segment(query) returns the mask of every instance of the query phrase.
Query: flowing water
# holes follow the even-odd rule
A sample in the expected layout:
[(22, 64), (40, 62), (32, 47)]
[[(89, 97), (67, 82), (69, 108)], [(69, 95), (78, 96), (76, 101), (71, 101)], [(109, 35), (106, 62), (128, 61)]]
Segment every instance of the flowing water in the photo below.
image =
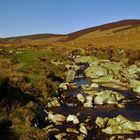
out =
[[(79, 74), (83, 75), (83, 77), (81, 78), (77, 78), (72, 82), (75, 82), (78, 86), (78, 88), (76, 89), (69, 89), (63, 93), (61, 93), (63, 96), (64, 97), (63, 102), (60, 107), (59, 107), (48, 109), (55, 113), (58, 113), (68, 117), (69, 114), (73, 114), (75, 115), (78, 113), (81, 115), (77, 118), (79, 118), (80, 122), (86, 122), (84, 121), (88, 118), (91, 118), (91, 121), (87, 123), (87, 126), (92, 128), (91, 129), (86, 138), (87, 140), (98, 139), (100, 140), (109, 139), (110, 135), (109, 135), (102, 133), (101, 132), (98, 128), (97, 130), (95, 126), (95, 121), (97, 117), (107, 117), (111, 118), (115, 117), (120, 114), (129, 119), (130, 120), (136, 121), (140, 121), (140, 99), (137, 97), (136, 96), (134, 92), (129, 90), (121, 90), (109, 87), (105, 87), (101, 86), (99, 88), (100, 91), (105, 90), (109, 90), (116, 91), (124, 95), (127, 101), (128, 101), (126, 104), (124, 109), (121, 109), (116, 106), (118, 105), (95, 105), (91, 108), (86, 108), (82, 106), (83, 105), (79, 103), (76, 96), (79, 92), (80, 93), (84, 95), (81, 88), (82, 85), (89, 84), (89, 86), (92, 82), (84, 76), (84, 75), (83, 72), (85, 68), (85, 65), (81, 65), (81, 70), (76, 74), (80, 75)], [(61, 130), (61, 132), (64, 132), (66, 128), (71, 127), (78, 129), (78, 124), (77, 126), (70, 123), (64, 123), (60, 126), (55, 126)], [(132, 135), (125, 135), (125, 137), (134, 138), (140, 136), (140, 132), (136, 132)], [(68, 135), (67, 139), (76, 139), (76, 135), (74, 133), (69, 136)], [(54, 136), (56, 134), (55, 132), (51, 134), (51, 139), (55, 139)]]

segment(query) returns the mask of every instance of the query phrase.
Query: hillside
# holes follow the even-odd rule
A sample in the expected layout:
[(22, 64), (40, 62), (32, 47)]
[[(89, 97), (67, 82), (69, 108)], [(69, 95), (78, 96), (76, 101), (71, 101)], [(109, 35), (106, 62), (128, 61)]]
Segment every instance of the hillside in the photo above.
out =
[(30, 35), (26, 36), (14, 37), (2, 39), (0, 41), (1, 44), (14, 44), (24, 46), (28, 45), (32, 46), (49, 46), (47, 45), (61, 46), (68, 47), (66, 46), (73, 47), (85, 47), (90, 46), (99, 48), (103, 47), (108, 47), (112, 46), (116, 48), (126, 48), (140, 49), (139, 47), (140, 45), (140, 20), (121, 20), (121, 21), (110, 23), (98, 26), (85, 29), (79, 31), (64, 35), (56, 34), (42, 34)]

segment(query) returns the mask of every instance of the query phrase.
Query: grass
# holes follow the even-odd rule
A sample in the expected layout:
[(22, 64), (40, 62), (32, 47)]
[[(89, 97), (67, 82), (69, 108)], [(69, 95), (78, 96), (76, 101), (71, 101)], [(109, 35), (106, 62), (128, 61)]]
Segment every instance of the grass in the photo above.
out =
[(25, 63), (29, 64), (27, 63), (32, 64), (34, 62), (37, 57), (43, 57), (47, 56), (47, 52), (43, 50), (39, 51), (35, 50), (24, 50), (22, 51), (16, 52), (16, 57), (19, 61), (23, 63)]

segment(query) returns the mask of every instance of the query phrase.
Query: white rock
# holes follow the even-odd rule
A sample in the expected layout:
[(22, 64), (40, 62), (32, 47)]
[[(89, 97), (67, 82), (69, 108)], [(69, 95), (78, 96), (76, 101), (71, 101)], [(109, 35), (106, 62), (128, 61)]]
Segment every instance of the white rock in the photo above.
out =
[(65, 135), (66, 137), (66, 133), (60, 133), (56, 135), (55, 134), (55, 138), (58, 140), (62, 140)]
[(93, 89), (95, 89), (99, 88), (99, 85), (97, 83), (93, 83), (89, 86)]
[(59, 85), (59, 89), (60, 88), (64, 90), (67, 90), (68, 83), (62, 83)]
[(77, 94), (77, 97), (80, 102), (84, 103), (85, 101), (85, 99), (83, 95), (81, 94)]
[(60, 114), (53, 114), (51, 111), (50, 113), (49, 111), (48, 116), (47, 118), (53, 122), (55, 123), (58, 122), (64, 122), (66, 119), (66, 117)]
[(93, 100), (93, 96), (91, 95), (90, 95), (86, 97), (86, 104), (85, 102), (83, 106), (86, 107), (93, 107), (92, 100)]
[(84, 134), (87, 135), (88, 133), (87, 129), (86, 128), (82, 122), (80, 125), (79, 131)]
[(67, 119), (65, 120), (68, 122), (73, 122), (73, 124), (78, 124), (79, 122), (78, 117), (74, 115), (68, 115)]

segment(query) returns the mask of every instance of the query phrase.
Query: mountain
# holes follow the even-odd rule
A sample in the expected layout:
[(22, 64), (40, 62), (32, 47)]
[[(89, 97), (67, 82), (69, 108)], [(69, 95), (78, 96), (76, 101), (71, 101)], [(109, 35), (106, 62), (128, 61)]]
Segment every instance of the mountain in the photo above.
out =
[[(139, 26), (140, 26), (140, 20), (121, 20), (121, 21), (110, 23), (98, 26), (85, 29), (75, 32), (68, 34), (68, 38), (65, 40), (69, 41), (67, 40), (72, 40), (77, 38), (83, 35), (87, 34), (91, 32), (98, 31), (103, 31), (110, 30), (114, 28), (118, 28), (120, 27), (120, 29), (116, 30), (119, 31), (126, 30), (132, 28)], [(121, 28), (122, 27), (122, 30)]]
[(0, 43), (6, 43), (31, 44), (35, 44), (39, 45), (39, 43), (53, 45), (57, 45), (73, 47), (85, 47), (89, 46), (100, 47), (107, 47), (112, 46), (122, 48), (135, 48), (140, 49), (140, 20), (136, 19), (130, 19), (128, 20), (123, 20), (98, 26), (85, 29), (75, 32), (63, 35), (59, 34), (40, 34), (24, 36), (14, 37), (2, 39), (1, 38)]

